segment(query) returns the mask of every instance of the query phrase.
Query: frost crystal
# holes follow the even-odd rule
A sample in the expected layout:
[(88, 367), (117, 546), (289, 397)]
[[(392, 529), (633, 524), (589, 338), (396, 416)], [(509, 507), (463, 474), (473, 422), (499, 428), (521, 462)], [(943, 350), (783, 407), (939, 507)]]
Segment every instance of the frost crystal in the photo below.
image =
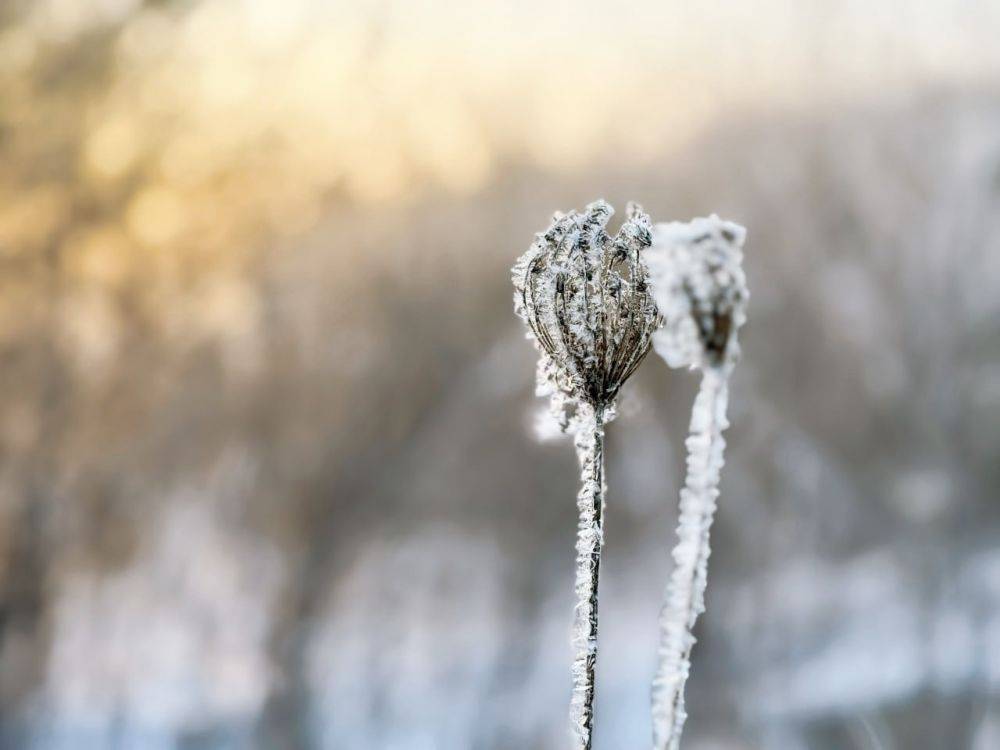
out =
[(678, 750), (685, 719), (684, 692), (694, 640), (692, 631), (699, 614), (704, 611), (710, 528), (715, 511), (725, 443), (722, 433), (727, 427), (728, 377), (739, 355), (736, 333), (745, 320), (745, 305), (749, 297), (741, 264), (745, 229), (714, 216), (683, 223), (660, 224), (655, 227), (652, 247), (646, 254), (653, 292), (665, 325), (654, 335), (654, 348), (673, 367), (691, 366), (702, 370), (702, 382), (691, 415), (686, 478), (681, 494), (677, 545), (673, 551), (674, 566), (660, 618), (658, 665), (652, 691), (654, 750)]
[(576, 599), (572, 637), (574, 656), (572, 667), (573, 688), (570, 711), (571, 724), (577, 748), (590, 748), (593, 728), (593, 708), (598, 642), (598, 585), (601, 553), (603, 544), (603, 521), (606, 487), (603, 474), (604, 422), (591, 405), (584, 403), (581, 407), (580, 428), (576, 430), (574, 441), (580, 465), (581, 486), (577, 498), (579, 517), (577, 534), (575, 587)]
[(621, 387), (649, 351), (652, 333), (660, 323), (654, 303), (649, 293), (646, 268), (639, 254), (651, 244), (651, 222), (636, 204), (629, 204), (626, 221), (613, 239), (604, 231), (613, 211), (605, 201), (596, 201), (582, 213), (559, 214), (512, 268), (515, 310), (528, 326), (528, 336), (540, 351), (537, 394), (550, 397), (551, 412), (562, 430), (573, 433), (581, 470), (575, 589), (577, 598), (573, 636), (574, 655), (571, 719), (576, 749), (591, 748), (598, 623), (598, 583), (602, 545), (605, 488), (603, 462), (604, 424), (613, 417), (614, 401)]

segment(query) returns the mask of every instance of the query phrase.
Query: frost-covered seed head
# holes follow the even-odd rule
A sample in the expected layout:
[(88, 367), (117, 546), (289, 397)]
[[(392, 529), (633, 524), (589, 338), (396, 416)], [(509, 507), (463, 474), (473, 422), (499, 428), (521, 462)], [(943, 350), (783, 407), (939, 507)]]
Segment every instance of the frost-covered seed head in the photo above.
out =
[(665, 324), (654, 336), (654, 347), (672, 368), (686, 366), (729, 370), (739, 357), (737, 331), (745, 321), (745, 308), (749, 295), (742, 267), (742, 247), (746, 233), (743, 227), (713, 215), (707, 218), (697, 218), (688, 223), (675, 222), (658, 224), (654, 227), (652, 246), (645, 254), (655, 299)]
[(636, 369), (650, 348), (652, 334), (659, 322), (655, 305), (649, 293), (647, 271), (639, 252), (650, 246), (652, 224), (637, 204), (629, 204), (626, 220), (613, 239), (604, 231), (614, 210), (607, 202), (597, 200), (581, 212), (557, 213), (547, 231), (538, 234), (529, 250), (519, 258), (512, 271), (515, 311), (528, 325), (528, 337), (534, 340), (542, 355), (539, 365), (539, 395), (550, 395), (565, 405), (577, 400), (596, 407), (610, 407), (624, 382)]

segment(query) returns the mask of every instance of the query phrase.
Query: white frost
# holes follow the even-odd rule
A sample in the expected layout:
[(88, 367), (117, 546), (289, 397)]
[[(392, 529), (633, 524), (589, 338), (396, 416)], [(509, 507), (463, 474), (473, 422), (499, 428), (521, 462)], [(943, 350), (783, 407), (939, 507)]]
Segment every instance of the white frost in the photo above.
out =
[(697, 618), (704, 609), (704, 597), (707, 581), (707, 565), (710, 552), (709, 533), (715, 511), (725, 443), (722, 432), (729, 425), (725, 417), (728, 394), (727, 379), (716, 370), (707, 370), (692, 411), (690, 434), (686, 441), (688, 453), (686, 481), (681, 493), (677, 544), (672, 553), (675, 565), (667, 589), (665, 602), (659, 620), (660, 639), (658, 651), (658, 665), (652, 691), (654, 748), (677, 750), (686, 716), (684, 701), (684, 687), (689, 673), (691, 652), (695, 639), (692, 633)]
[(573, 689), (571, 700), (571, 726), (578, 748), (590, 748), (592, 739), (594, 687), (597, 654), (598, 610), (598, 587), (600, 560), (603, 543), (603, 522), (606, 488), (603, 473), (604, 418), (586, 403), (582, 408), (581, 425), (575, 435), (575, 445), (580, 465), (581, 486), (577, 498), (579, 517), (576, 550), (575, 606), (572, 639), (574, 658), (572, 667)]

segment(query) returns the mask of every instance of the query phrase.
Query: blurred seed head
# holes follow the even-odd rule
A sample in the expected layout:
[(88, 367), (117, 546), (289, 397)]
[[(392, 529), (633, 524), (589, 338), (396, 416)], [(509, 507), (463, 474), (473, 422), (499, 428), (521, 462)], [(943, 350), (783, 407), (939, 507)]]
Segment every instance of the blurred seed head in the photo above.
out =
[(657, 224), (653, 231), (652, 246), (645, 254), (655, 299), (665, 323), (653, 339), (657, 351), (673, 368), (686, 366), (727, 370), (739, 359), (737, 332), (746, 320), (745, 308), (749, 297), (742, 265), (742, 248), (746, 233), (743, 227), (713, 215), (707, 218), (697, 218), (688, 223), (676, 222)]

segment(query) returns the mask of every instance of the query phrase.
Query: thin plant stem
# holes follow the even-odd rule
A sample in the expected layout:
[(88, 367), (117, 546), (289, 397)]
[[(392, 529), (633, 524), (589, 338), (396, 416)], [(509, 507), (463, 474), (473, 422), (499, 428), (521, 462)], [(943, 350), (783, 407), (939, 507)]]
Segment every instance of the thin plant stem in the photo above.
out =
[(550, 415), (561, 431), (573, 433), (580, 464), (582, 486), (577, 498), (579, 514), (575, 583), (576, 603), (572, 642), (574, 651), (571, 726), (575, 750), (589, 750), (592, 743), (598, 622), (598, 585), (602, 544), (605, 488), (603, 446), (605, 424), (613, 418), (615, 400), (622, 386), (649, 351), (660, 317), (651, 295), (646, 267), (639, 254), (650, 246), (652, 222), (637, 204), (629, 204), (626, 219), (613, 238), (605, 230), (614, 209), (601, 200), (589, 204), (584, 212), (557, 213), (547, 231), (537, 234), (530, 248), (517, 261), (512, 270), (515, 313), (523, 319), (539, 353), (536, 394), (550, 396)]
[(605, 496), (604, 469), (604, 407), (586, 407), (590, 413), (580, 426), (576, 436), (576, 444), (581, 470), (581, 486), (578, 496), (579, 521), (578, 526), (575, 591), (577, 598), (573, 634), (574, 658), (572, 670), (574, 684), (571, 705), (571, 716), (576, 750), (590, 750), (592, 743), (596, 666), (598, 647), (598, 592), (603, 535), (603, 523)]
[(660, 617), (660, 635), (657, 672), (653, 682), (652, 701), (654, 728), (654, 750), (678, 750), (686, 715), (684, 700), (685, 685), (690, 669), (691, 650), (695, 642), (692, 632), (698, 616), (705, 610), (704, 597), (707, 581), (707, 566), (710, 553), (709, 534), (715, 511), (725, 443), (722, 433), (728, 426), (726, 415), (728, 395), (727, 374), (710, 367), (705, 370), (692, 412), (690, 434), (686, 442), (688, 453), (685, 486), (681, 492), (680, 511), (677, 531), (678, 542), (673, 551), (675, 566), (667, 587), (665, 602)]

